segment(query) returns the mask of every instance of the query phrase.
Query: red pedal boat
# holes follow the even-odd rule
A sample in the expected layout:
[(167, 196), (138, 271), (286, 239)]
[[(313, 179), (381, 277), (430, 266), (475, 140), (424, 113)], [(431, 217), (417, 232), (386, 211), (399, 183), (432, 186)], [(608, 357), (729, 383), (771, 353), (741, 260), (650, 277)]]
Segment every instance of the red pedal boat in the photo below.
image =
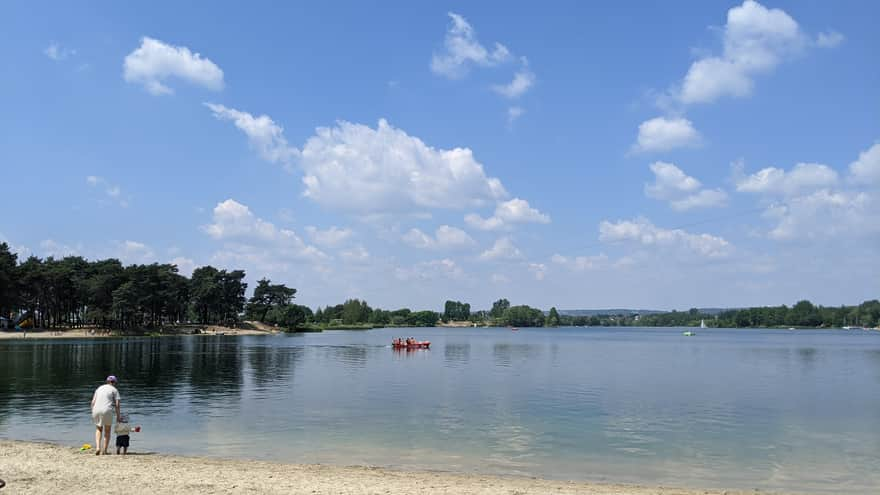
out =
[(430, 348), (430, 341), (419, 341), (412, 343), (408, 344), (404, 342), (403, 343), (393, 342), (392, 347), (396, 349), (407, 349)]

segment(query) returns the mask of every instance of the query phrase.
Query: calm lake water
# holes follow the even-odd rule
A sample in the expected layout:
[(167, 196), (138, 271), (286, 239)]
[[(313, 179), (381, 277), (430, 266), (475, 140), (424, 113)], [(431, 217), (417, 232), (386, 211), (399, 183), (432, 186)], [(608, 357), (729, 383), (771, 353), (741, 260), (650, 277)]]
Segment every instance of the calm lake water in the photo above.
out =
[[(331, 332), (285, 336), (0, 341), (0, 437), (77, 445), (94, 440), (88, 409), (92, 391), (109, 372), (119, 375), (123, 408), (144, 431), (132, 436), (132, 450), (264, 459), (309, 463), (358, 464), (586, 480), (711, 487), (782, 489), (822, 493), (880, 493), (880, 332), (739, 330), (698, 329), (696, 337), (682, 337), (682, 329), (596, 328), (524, 329), (443, 329), (437, 328)], [(400, 335), (432, 340), (431, 350), (400, 352), (387, 347), (392, 337)]]

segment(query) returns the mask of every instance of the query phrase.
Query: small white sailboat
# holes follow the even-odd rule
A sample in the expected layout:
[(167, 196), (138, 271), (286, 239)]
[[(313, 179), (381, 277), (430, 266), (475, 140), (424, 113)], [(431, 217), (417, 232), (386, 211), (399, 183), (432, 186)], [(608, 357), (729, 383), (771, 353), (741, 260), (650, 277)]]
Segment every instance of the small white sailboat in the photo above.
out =
[(701, 321), (700, 328), (704, 329), (707, 328), (706, 323), (705, 325), (705, 320), (701, 319)]

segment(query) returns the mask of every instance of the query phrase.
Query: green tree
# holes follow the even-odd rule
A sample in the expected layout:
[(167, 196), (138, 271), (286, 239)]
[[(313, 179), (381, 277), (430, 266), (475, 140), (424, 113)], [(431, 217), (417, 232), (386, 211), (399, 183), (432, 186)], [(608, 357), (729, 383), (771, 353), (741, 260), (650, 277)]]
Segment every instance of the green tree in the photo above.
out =
[(506, 310), (510, 308), (510, 302), (506, 299), (500, 299), (493, 303), (492, 309), (490, 311), (490, 315), (494, 318), (501, 318)]
[(560, 317), (555, 307), (551, 307), (544, 325), (551, 327), (555, 327), (560, 325)]

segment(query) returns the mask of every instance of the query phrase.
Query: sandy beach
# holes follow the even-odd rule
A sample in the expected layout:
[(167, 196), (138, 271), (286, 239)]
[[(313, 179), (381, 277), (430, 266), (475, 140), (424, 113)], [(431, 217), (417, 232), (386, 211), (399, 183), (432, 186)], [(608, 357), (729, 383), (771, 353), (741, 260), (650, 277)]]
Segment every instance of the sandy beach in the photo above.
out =
[(371, 467), (345, 467), (321, 465), (306, 465), (137, 453), (126, 456), (95, 456), (92, 451), (81, 452), (76, 448), (49, 444), (2, 440), (0, 444), (0, 478), (7, 482), (2, 494), (84, 493), (118, 491), (122, 493), (187, 493), (194, 494), (237, 493), (333, 495), (344, 494), (373, 494), (396, 495), (412, 494), (499, 495), (554, 494), (613, 495), (743, 495), (756, 492), (672, 488), (556, 481), (533, 478), (463, 475), (441, 472), (410, 472)]

